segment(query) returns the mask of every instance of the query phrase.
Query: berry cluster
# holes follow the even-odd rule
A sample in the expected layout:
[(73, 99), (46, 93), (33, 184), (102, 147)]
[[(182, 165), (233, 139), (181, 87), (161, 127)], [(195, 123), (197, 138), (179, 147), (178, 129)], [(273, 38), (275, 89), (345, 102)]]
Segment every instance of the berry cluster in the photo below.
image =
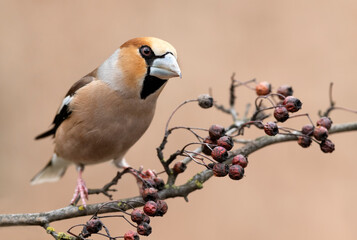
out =
[(312, 125), (306, 125), (302, 127), (301, 134), (303, 135), (298, 136), (298, 143), (301, 147), (306, 148), (310, 146), (312, 142), (313, 137), (320, 146), (320, 149), (325, 153), (330, 153), (334, 151), (335, 147), (334, 143), (330, 140), (328, 138), (328, 130), (331, 128), (332, 124), (332, 120), (328, 117), (322, 117), (318, 121), (317, 120), (316, 127)]
[[(263, 127), (265, 133), (270, 136), (274, 136), (278, 134), (280, 129), (285, 130), (284, 128), (280, 128), (277, 124), (277, 122), (284, 122), (290, 118), (290, 113), (294, 113), (300, 110), (302, 106), (301, 101), (293, 96), (293, 90), (291, 86), (285, 85), (279, 87), (276, 94), (271, 94), (271, 85), (266, 82), (262, 82), (256, 85), (256, 92), (258, 96), (262, 96), (267, 97), (270, 95), (277, 95), (281, 101), (277, 105), (273, 107), (274, 111), (273, 115), (276, 120), (276, 122), (269, 121), (264, 124)], [(331, 140), (327, 139), (328, 135), (328, 131), (333, 123), (329, 117), (322, 117), (316, 122), (316, 127), (311, 124), (306, 125), (302, 127), (301, 134), (298, 135), (298, 143), (301, 147), (306, 148), (310, 146), (313, 140), (319, 144), (321, 149), (325, 153), (330, 153), (334, 151), (335, 147)], [(308, 116), (307, 114), (304, 115)]]
[(124, 235), (124, 240), (138, 240), (139, 238), (138, 234), (140, 235), (147, 236), (151, 234), (152, 230), (150, 223), (150, 217), (163, 216), (167, 212), (168, 208), (167, 203), (163, 200), (159, 199), (158, 191), (164, 189), (165, 184), (162, 178), (158, 177), (156, 173), (150, 170), (148, 170), (141, 172), (137, 172), (137, 178), (142, 182), (142, 186), (140, 188), (140, 192), (143, 199), (146, 202), (143, 209), (134, 209), (131, 213), (131, 220), (137, 224), (137, 232), (129, 231)]
[(244, 169), (248, 164), (247, 158), (240, 154), (233, 157), (231, 166), (223, 162), (229, 158), (229, 151), (234, 147), (234, 143), (231, 137), (226, 135), (226, 131), (222, 126), (216, 125), (212, 125), (209, 129), (209, 136), (204, 139), (202, 147), (202, 152), (207, 155), (213, 158), (212, 162), (206, 166), (211, 169), (216, 177), (223, 177), (227, 175), (234, 180), (240, 180), (244, 175)]

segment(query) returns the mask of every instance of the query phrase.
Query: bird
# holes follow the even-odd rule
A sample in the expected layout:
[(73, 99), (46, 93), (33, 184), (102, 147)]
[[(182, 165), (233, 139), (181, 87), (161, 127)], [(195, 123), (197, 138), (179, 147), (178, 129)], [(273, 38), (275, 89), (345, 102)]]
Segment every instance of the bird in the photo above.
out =
[(115, 50), (113, 54), (98, 67), (73, 84), (65, 96), (56, 114), (49, 130), (37, 136), (36, 140), (51, 136), (54, 138), (54, 152), (47, 165), (31, 179), (31, 185), (58, 181), (65, 173), (67, 167), (74, 164), (78, 172), (77, 183), (71, 204), (74, 204), (76, 199), (80, 197), (84, 208), (88, 199), (88, 190), (82, 176), (84, 166), (112, 160), (115, 166), (119, 168), (128, 168), (129, 166), (124, 157), (127, 152), (143, 135), (152, 121), (155, 111), (157, 99), (169, 79), (176, 77), (182, 77), (177, 58), (177, 53), (175, 49), (170, 43), (155, 37), (139, 37), (127, 41)]

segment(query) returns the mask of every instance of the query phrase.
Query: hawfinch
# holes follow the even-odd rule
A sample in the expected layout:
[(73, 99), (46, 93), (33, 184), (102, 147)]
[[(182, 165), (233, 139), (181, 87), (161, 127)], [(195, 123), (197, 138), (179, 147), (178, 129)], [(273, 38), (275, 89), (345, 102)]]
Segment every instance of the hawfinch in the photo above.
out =
[(71, 203), (73, 204), (76, 198), (80, 196), (85, 207), (85, 201), (88, 197), (88, 191), (82, 178), (82, 172), (85, 165), (98, 163), (110, 160), (118, 167), (126, 168), (128, 165), (123, 158), (126, 153), (145, 132), (153, 119), (157, 99), (168, 79), (175, 77), (181, 77), (181, 72), (177, 60), (177, 54), (175, 48), (167, 42), (157, 38), (149, 37), (131, 39), (122, 45), (103, 63), (93, 71), (72, 85), (65, 97), (52, 123), (53, 127), (35, 138), (40, 139), (50, 136), (54, 136), (54, 153), (48, 164), (31, 180), (31, 184), (57, 181), (63, 176), (68, 166), (73, 163), (77, 166), (78, 174), (77, 186)]

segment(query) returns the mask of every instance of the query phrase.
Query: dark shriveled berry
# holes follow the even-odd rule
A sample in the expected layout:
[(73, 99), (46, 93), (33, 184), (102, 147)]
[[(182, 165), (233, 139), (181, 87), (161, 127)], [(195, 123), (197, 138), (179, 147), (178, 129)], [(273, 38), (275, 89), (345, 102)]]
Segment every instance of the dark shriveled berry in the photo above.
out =
[(274, 136), (279, 133), (279, 130), (277, 124), (274, 122), (266, 122), (268, 123), (264, 124), (264, 130), (266, 134), (270, 136)]
[(163, 200), (159, 200), (155, 203), (157, 203), (157, 209), (156, 216), (162, 216), (167, 212), (168, 208), (168, 207), (167, 203)]
[(148, 201), (148, 203), (147, 201), (143, 208), (144, 212), (149, 216), (155, 216), (157, 211), (157, 209), (158, 207), (156, 202), (152, 201)]
[(301, 133), (308, 136), (312, 136), (314, 131), (314, 127), (315, 126), (311, 125), (307, 124), (309, 125), (304, 125), (302, 128)]
[(86, 229), (91, 233), (95, 233), (99, 232), (102, 228), (103, 224), (102, 223), (99, 219), (95, 218), (94, 218), (90, 220), (86, 223)]
[(206, 94), (203, 94), (198, 97), (198, 102), (199, 106), (205, 109), (207, 108), (211, 108), (213, 105), (213, 99), (210, 95)]
[(225, 135), (225, 131), (224, 127), (223, 127), (219, 125), (212, 125), (209, 129), (209, 134), (210, 138), (214, 141)]
[(227, 164), (221, 163), (216, 163), (213, 167), (213, 169), (212, 169), (215, 176), (219, 177), (223, 177), (227, 175), (229, 171), (229, 166)]
[(328, 130), (330, 129), (333, 122), (332, 121), (329, 117), (323, 117), (319, 119), (316, 124), (318, 126), (322, 126), (326, 128)]
[[(277, 97), (279, 97), (279, 99), (284, 100), (285, 98), (283, 97), (292, 96), (293, 94), (293, 90), (291, 86), (287, 85), (283, 85), (279, 87), (277, 91), (278, 94), (281, 94)], [(279, 96), (282, 95), (284, 96)]]
[(298, 136), (298, 143), (301, 147), (306, 148), (310, 146), (312, 142), (311, 138), (308, 136)]
[(151, 226), (147, 223), (145, 222), (140, 223), (137, 227), (137, 233), (144, 236), (147, 236), (151, 234), (152, 230)]
[(221, 162), (225, 161), (228, 157), (228, 152), (224, 147), (218, 146), (213, 149), (211, 154), (212, 158), (219, 162)]
[(139, 209), (134, 209), (131, 213), (131, 219), (133, 222), (140, 223), (144, 221), (145, 216), (147, 216), (144, 212), (143, 210)]
[(151, 188), (147, 188), (143, 189), (143, 191), (142, 196), (145, 202), (150, 201), (150, 200), (155, 201), (159, 198), (158, 194), (158, 190), (156, 188), (150, 187)]
[(186, 170), (187, 166), (185, 163), (180, 161), (181, 162), (176, 162), (173, 168), (174, 175), (175, 173), (176, 175), (182, 173)]
[(124, 234), (124, 240), (139, 240), (140, 238), (137, 232), (134, 232), (130, 230)]
[(206, 144), (202, 144), (202, 152), (207, 155), (211, 155), (212, 150), (215, 146), (216, 145), (216, 141), (213, 140), (209, 137), (207, 137), (202, 141)]
[(241, 180), (239, 179), (243, 178), (244, 174), (244, 168), (239, 165), (231, 165), (229, 168), (229, 177), (234, 180)]
[(328, 135), (328, 131), (325, 127), (321, 126), (317, 126), (319, 127), (315, 127), (313, 134), (313, 136), (314, 136), (316, 140), (322, 141), (326, 139), (327, 139)]
[(165, 187), (165, 183), (163, 179), (159, 177), (156, 177), (153, 179), (155, 183), (155, 188), (159, 190), (159, 191), (164, 189)]
[(325, 140), (320, 143), (320, 149), (323, 151), (321, 152), (327, 153), (331, 153), (335, 150), (335, 146), (333, 142), (328, 139)]
[(232, 149), (234, 145), (232, 138), (229, 136), (223, 136), (217, 140), (217, 145), (220, 146), (224, 147), (228, 151)]
[(289, 113), (286, 107), (282, 106), (277, 106), (274, 110), (274, 115), (275, 119), (279, 122), (285, 122), (289, 117)]
[(234, 156), (232, 161), (232, 165), (240, 165), (241, 167), (246, 168), (248, 164), (248, 160), (244, 155), (240, 154), (235, 156)]
[(302, 105), (302, 102), (298, 99), (292, 96), (289, 96), (284, 99), (283, 104), (289, 112), (296, 112), (301, 109)]
[(265, 82), (261, 82), (256, 85), (256, 94), (259, 96), (263, 96), (269, 94), (271, 91), (271, 84), (267, 82), (263, 81)]

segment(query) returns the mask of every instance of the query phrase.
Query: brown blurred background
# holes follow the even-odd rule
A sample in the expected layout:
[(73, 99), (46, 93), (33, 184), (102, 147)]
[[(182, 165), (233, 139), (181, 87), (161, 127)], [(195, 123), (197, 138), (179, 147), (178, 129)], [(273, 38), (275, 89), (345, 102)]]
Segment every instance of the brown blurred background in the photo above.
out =
[[(239, 80), (257, 79), (271, 82), (276, 90), (279, 85), (288, 83), (294, 86), (295, 93), (304, 103), (302, 112), (309, 112), (316, 122), (318, 110), (328, 107), (328, 84), (335, 82), (334, 97), (338, 105), (357, 109), (355, 97), (357, 82), (357, 2), (345, 0), (326, 1), (322, 0), (306, 1), (275, 0), (271, 1), (244, 0), (226, 1), (121, 1), (117, 0), (97, 1), (27, 1), (1, 0), (0, 6), (0, 213), (39, 212), (64, 207), (72, 197), (76, 176), (74, 168), (70, 168), (59, 183), (30, 186), (29, 181), (47, 162), (53, 152), (52, 140), (34, 141), (34, 136), (47, 129), (65, 93), (72, 83), (96, 67), (126, 40), (139, 36), (154, 36), (170, 41), (178, 51), (184, 79), (171, 79), (160, 97), (155, 118), (149, 130), (125, 157), (132, 166), (162, 170), (156, 156), (155, 148), (161, 141), (166, 120), (174, 108), (184, 100), (194, 98), (212, 88), (215, 99), (226, 105), (230, 76), (235, 71)], [(182, 199), (168, 199), (169, 210), (165, 217), (152, 219), (153, 232), (149, 239), (292, 239), (357, 239), (357, 164), (355, 153), (357, 132), (330, 136), (337, 146), (334, 154), (322, 154), (316, 144), (308, 149), (303, 149), (293, 142), (268, 147), (251, 155), (245, 178), (238, 182), (223, 178), (215, 178), (204, 184), (204, 188), (189, 196), (189, 204)], [(213, 123), (229, 125), (231, 117), (213, 109), (202, 110), (191, 104), (174, 116), (173, 124), (208, 128)], [(115, 175), (116, 169), (109, 163), (87, 167), (84, 176), (90, 188), (100, 187)], [(1, 239), (52, 239), (39, 227), (0, 228)], [(115, 198), (133, 196), (138, 193), (132, 176), (125, 176), (120, 183)], [(194, 140), (190, 134), (179, 132), (171, 137), (166, 154), (171, 153), (187, 142)], [(241, 87), (238, 91), (237, 108), (242, 114), (246, 103), (254, 100), (254, 92)], [(72, 225), (85, 222), (89, 217), (52, 223), (57, 231), (65, 231)], [(356, 121), (357, 115), (340, 111), (332, 112), (333, 122)], [(110, 222), (113, 235), (120, 235), (130, 228), (122, 219)], [(193, 164), (179, 181), (183, 183), (195, 172), (203, 169)], [(299, 128), (308, 121), (304, 118), (289, 121), (284, 125)], [(106, 201), (102, 196), (91, 196), (89, 203)], [(247, 139), (256, 136), (247, 131)]]

